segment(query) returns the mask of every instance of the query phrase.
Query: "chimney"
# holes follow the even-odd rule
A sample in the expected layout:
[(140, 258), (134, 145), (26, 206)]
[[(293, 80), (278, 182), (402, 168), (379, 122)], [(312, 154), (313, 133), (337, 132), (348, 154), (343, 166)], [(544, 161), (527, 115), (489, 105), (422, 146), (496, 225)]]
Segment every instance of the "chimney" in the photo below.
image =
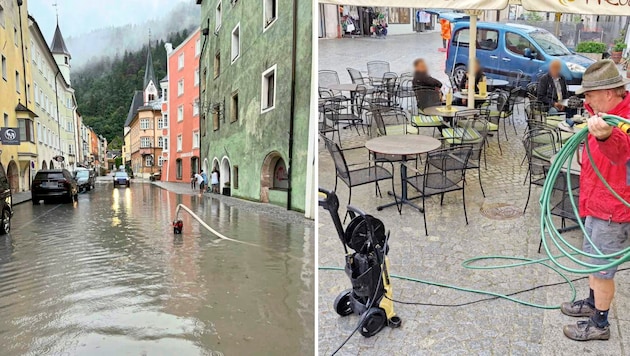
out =
[(173, 47), (172, 43), (167, 43), (166, 42), (165, 47), (167, 54), (169, 54), (173, 51)]

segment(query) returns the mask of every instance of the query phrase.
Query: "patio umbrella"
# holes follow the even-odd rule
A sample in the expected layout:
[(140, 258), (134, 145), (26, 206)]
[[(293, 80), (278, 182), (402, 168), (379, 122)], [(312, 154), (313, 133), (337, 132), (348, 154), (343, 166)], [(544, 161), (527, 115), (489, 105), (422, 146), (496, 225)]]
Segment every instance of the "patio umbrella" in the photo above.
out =
[[(477, 17), (482, 10), (503, 10), (509, 5), (521, 5), (528, 11), (548, 12), (582, 14), (591, 14), (621, 16), (630, 16), (630, 1), (616, 0), (601, 1), (597, 0), (387, 0), (386, 7), (429, 8), (467, 10), (470, 17), (469, 63), (475, 60), (476, 52)], [(381, 6), (385, 5), (382, 0), (318, 0), (319, 3), (326, 3), (340, 5), (365, 6)], [(474, 107), (474, 90), (468, 90), (468, 107)], [(474, 78), (472, 66), (468, 65), (469, 77)]]

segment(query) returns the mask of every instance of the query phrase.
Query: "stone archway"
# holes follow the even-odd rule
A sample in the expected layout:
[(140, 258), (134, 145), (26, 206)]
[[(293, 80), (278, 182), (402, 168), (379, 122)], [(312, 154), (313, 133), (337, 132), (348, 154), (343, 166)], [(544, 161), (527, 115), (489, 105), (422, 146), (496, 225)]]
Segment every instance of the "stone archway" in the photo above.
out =
[(14, 160), (11, 160), (8, 166), (7, 171), (7, 176), (11, 190), (12, 193), (16, 193), (19, 192), (19, 170), (18, 166)]
[(261, 182), (260, 201), (265, 203), (269, 203), (269, 189), (274, 188), (274, 179), (275, 171), (276, 167), (280, 161), (284, 162), (281, 154), (276, 151), (271, 151), (265, 158), (262, 165), (261, 172)]
[(220, 171), (220, 187), (223, 188), (227, 187), (231, 187), (231, 181), (230, 183), (231, 175), (231, 165), (228, 157), (223, 157), (221, 162)]
[(41, 168), (42, 170), (46, 170), (48, 169), (47, 162), (44, 160), (43, 159)]

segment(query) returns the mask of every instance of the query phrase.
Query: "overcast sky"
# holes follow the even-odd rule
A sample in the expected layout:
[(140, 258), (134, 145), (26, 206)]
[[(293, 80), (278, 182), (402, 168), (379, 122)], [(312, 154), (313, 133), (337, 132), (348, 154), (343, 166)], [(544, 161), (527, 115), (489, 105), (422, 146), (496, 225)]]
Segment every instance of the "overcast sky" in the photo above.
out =
[(169, 11), (179, 3), (187, 1), (191, 2), (195, 0), (28, 0), (28, 11), (35, 18), (48, 42), (52, 40), (56, 23), (54, 2), (58, 2), (60, 27), (64, 37), (66, 38), (83, 34), (99, 28), (124, 25), (134, 23), (141, 23), (151, 19), (159, 18)]

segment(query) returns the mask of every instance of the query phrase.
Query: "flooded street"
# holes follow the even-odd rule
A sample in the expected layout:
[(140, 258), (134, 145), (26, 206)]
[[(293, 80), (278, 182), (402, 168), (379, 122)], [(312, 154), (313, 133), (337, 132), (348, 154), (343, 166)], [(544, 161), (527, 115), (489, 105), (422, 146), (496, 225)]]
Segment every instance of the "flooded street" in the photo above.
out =
[[(314, 227), (304, 222), (289, 223), (207, 197), (178, 195), (150, 184), (132, 184), (131, 188), (112, 188), (112, 184), (98, 184), (95, 191), (80, 196), (77, 204), (54, 204), (33, 206), (29, 203), (16, 206), (11, 235), (0, 236), (0, 347), (2, 356), (19, 355), (286, 355), (312, 354), (314, 350), (313, 311)], [(174, 236), (171, 225), (176, 205), (182, 202), (194, 211), (208, 224), (226, 236), (263, 246), (257, 247), (219, 240), (183, 211), (184, 233)]]

